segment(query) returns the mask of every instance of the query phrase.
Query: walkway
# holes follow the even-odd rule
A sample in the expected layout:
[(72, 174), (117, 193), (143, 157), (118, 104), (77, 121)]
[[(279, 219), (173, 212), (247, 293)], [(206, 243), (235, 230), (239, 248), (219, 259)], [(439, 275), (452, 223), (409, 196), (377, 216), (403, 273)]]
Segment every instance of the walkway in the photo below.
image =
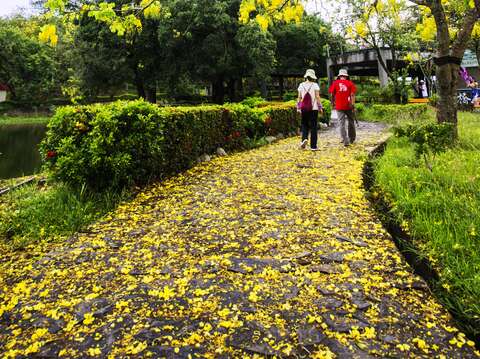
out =
[(378, 221), (364, 196), (361, 175), (367, 148), (372, 148), (384, 135), (376, 125), (362, 124), (360, 143), (345, 149), (332, 131), (321, 133), (318, 152), (297, 150), (298, 139), (287, 139), (263, 148), (216, 159), (150, 188), (84, 233), (78, 234), (62, 247), (40, 258), (31, 258), (28, 266), (0, 264), (0, 357), (87, 357), (173, 357), (240, 358), (260, 356), (331, 358), (405, 357), (470, 358), (476, 355), (461, 333), (452, 325), (448, 315), (432, 297), (425, 283), (413, 274)]

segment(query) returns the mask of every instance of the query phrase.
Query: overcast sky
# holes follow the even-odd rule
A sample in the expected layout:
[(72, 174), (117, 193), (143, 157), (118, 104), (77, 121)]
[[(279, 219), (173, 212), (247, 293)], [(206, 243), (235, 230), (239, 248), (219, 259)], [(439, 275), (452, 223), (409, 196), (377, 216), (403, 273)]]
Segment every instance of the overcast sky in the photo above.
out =
[(0, 16), (4, 16), (14, 14), (12, 13), (17, 13), (20, 9), (24, 9), (28, 10), (31, 9), (30, 0), (0, 0)]
[[(335, 12), (333, 4), (337, 4), (341, 3), (340, 1), (330, 0), (306, 0), (306, 6), (307, 12), (311, 14), (315, 13), (319, 15), (326, 20), (330, 20), (334, 15), (335, 17)], [(23, 9), (27, 11), (31, 10), (30, 0), (0, 0), (0, 16), (6, 16), (11, 15), (18, 12)]]

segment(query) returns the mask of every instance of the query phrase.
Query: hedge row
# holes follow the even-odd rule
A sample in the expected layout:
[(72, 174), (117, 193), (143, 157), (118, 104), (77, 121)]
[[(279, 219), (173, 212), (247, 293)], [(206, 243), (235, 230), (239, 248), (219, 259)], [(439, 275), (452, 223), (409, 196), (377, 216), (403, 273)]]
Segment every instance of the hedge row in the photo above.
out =
[(106, 189), (115, 190), (136, 183), (144, 183), (153, 178), (159, 178), (185, 169), (191, 166), (202, 153), (212, 153), (218, 146), (230, 150), (243, 149), (248, 139), (257, 139), (264, 136), (281, 132), (285, 134), (296, 131), (299, 125), (299, 119), (293, 103), (269, 105), (257, 108), (239, 104), (220, 106), (175, 107), (164, 108), (139, 100), (128, 102), (120, 101), (105, 105), (68, 106), (59, 109), (49, 123), (46, 137), (40, 147), (47, 167), (55, 178), (77, 188), (86, 185), (90, 190), (99, 191)]
[(359, 119), (366, 121), (377, 122), (383, 122), (393, 124), (397, 124), (406, 121), (419, 120), (425, 120), (428, 116), (427, 110), (429, 108), (427, 104), (408, 104), (402, 105), (390, 104), (386, 105), (374, 104), (370, 106), (365, 106), (361, 104), (357, 104), (356, 106)]

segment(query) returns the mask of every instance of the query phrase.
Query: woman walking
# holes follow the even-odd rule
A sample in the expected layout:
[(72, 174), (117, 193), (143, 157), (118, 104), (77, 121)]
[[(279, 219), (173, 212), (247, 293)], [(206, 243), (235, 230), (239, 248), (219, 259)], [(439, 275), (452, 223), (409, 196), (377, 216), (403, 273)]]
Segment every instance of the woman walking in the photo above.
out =
[(305, 75), (304, 74), (305, 81), (300, 84), (298, 88), (298, 94), (297, 111), (301, 113), (301, 124), (302, 140), (300, 146), (301, 149), (305, 149), (308, 142), (309, 132), (310, 134), (310, 148), (313, 152), (317, 150), (318, 123), (318, 113), (323, 111), (321, 103), (319, 86), (316, 82), (317, 78), (313, 69), (307, 69)]

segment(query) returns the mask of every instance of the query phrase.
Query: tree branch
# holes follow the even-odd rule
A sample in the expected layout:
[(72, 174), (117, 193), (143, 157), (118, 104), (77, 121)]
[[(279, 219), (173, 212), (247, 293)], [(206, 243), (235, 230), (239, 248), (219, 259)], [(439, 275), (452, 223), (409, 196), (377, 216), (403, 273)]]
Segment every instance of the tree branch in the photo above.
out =
[(437, 37), (438, 45), (437, 54), (439, 57), (444, 56), (448, 56), (450, 47), (450, 38), (447, 18), (443, 7), (440, 0), (434, 0), (429, 7), (434, 17), (437, 29)]
[(432, 1), (428, 0), (409, 0), (412, 2), (418, 5), (422, 6), (431, 7), (432, 3)]
[(477, 9), (474, 8), (467, 12), (464, 18), (462, 25), (452, 46), (451, 55), (460, 58), (462, 58), (471, 36), (472, 31), (476, 21), (479, 18)]

